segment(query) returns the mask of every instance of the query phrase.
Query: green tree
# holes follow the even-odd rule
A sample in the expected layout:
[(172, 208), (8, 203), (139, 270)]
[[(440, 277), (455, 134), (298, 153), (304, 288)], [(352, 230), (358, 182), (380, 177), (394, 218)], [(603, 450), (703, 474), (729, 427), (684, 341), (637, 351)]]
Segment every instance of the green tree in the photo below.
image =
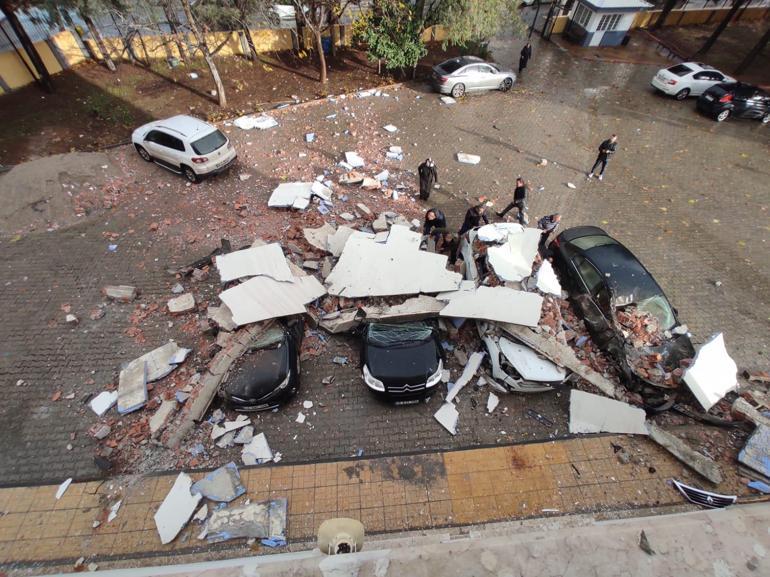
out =
[(416, 18), (411, 6), (400, 0), (381, 0), (373, 5), (372, 9), (362, 14), (354, 24), (354, 38), (366, 45), (368, 59), (378, 62), (378, 72), (383, 61), (387, 70), (397, 70), (414, 69), (419, 60), (428, 52), (421, 38), (420, 19)]
[(525, 28), (518, 9), (518, 0), (446, 0), (439, 5), (437, 15), (438, 23), (444, 26), (447, 33), (444, 45), (449, 44), (466, 47), (471, 46), (477, 46), (487, 42), (501, 31), (506, 24), (512, 25), (515, 32), (520, 32)]

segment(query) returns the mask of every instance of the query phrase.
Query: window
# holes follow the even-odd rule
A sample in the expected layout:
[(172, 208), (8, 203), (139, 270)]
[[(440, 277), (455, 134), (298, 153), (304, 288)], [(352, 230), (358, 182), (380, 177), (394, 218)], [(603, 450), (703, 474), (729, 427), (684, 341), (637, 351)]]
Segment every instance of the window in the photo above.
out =
[(577, 238), (571, 241), (572, 244), (582, 250), (588, 250), (592, 248), (602, 246), (614, 244), (619, 244), (612, 238), (605, 235), (591, 235)]
[(573, 21), (582, 27), (586, 28), (592, 14), (591, 10), (582, 4), (578, 4), (573, 17)]
[(601, 16), (601, 18), (597, 27), (597, 31), (614, 31), (617, 27), (621, 18), (622, 14), (606, 14)]
[(451, 74), (458, 70), (462, 65), (461, 59), (455, 59), (447, 61), (440, 65), (440, 68), (444, 70), (447, 74)]
[(199, 155), (203, 155), (208, 154), (224, 146), (227, 140), (223, 133), (218, 130), (214, 131), (196, 141), (191, 143), (191, 146), (194, 152)]
[(603, 281), (602, 277), (593, 265), (583, 257), (576, 257), (573, 261), (577, 268), (580, 276), (589, 294), (593, 296), (598, 290)]
[(677, 76), (682, 77), (689, 74), (694, 70), (682, 64), (679, 64), (666, 69), (671, 73)]

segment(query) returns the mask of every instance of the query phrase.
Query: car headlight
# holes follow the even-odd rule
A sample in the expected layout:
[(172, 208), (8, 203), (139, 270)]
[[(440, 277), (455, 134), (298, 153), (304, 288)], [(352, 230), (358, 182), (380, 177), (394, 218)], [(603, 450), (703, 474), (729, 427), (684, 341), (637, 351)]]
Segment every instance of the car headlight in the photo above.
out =
[(439, 360), (438, 369), (430, 376), (426, 382), (426, 388), (430, 388), (436, 385), (440, 382), (442, 376), (443, 368), (443, 361)]
[(277, 386), (275, 390), (281, 390), (285, 389), (289, 385), (291, 378), (291, 371), (289, 371), (286, 377), (282, 383)]
[(363, 375), (366, 385), (373, 389), (377, 391), (384, 392), (385, 388), (384, 383), (380, 380), (373, 377), (369, 371), (367, 366), (364, 363), (363, 370)]

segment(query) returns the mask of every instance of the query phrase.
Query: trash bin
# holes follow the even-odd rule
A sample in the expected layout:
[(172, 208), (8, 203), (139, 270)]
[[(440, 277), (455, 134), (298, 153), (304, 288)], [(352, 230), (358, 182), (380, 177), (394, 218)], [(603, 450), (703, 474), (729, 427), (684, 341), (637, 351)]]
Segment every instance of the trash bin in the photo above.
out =
[(629, 44), (631, 37), (630, 39), (630, 35), (625, 35), (621, 42), (621, 45), (625, 47), (626, 46)]
[(324, 53), (324, 54), (328, 54), (331, 52), (332, 38), (330, 37), (323, 37), (322, 40), (322, 49)]

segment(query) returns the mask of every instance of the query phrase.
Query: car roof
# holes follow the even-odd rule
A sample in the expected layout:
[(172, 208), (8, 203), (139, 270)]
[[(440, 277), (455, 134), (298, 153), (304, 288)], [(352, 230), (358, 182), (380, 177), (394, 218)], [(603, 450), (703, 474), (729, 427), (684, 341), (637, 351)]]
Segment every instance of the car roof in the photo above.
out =
[(475, 56), (461, 56), (459, 57), (451, 58), (441, 63), (439, 66), (452, 62), (457, 63), (461, 67), (470, 64), (486, 63), (483, 59)]
[(215, 130), (215, 127), (197, 118), (186, 115), (178, 115), (165, 119), (154, 122), (152, 127), (165, 129), (175, 133), (186, 138), (192, 138), (198, 136), (202, 136)]

